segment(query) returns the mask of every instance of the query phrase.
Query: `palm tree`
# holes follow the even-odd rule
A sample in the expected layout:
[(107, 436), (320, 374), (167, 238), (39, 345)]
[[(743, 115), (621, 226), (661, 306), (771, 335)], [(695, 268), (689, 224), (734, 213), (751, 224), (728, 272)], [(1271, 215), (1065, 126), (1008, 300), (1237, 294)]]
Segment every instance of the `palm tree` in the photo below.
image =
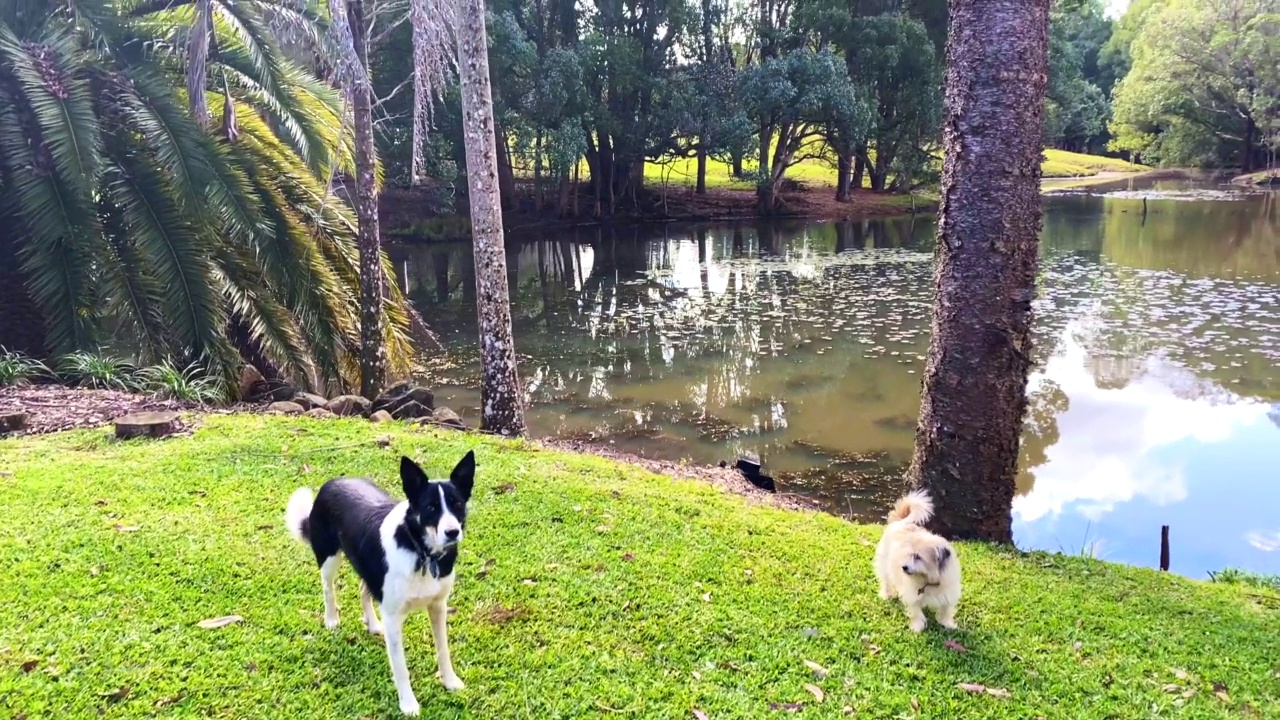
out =
[[(136, 347), (143, 360), (166, 358), (201, 362), (212, 372), (230, 379), (244, 357), (266, 365), (307, 386), (350, 386), (358, 375), (360, 281), (352, 211), (328, 190), (334, 173), (351, 171), (353, 152), (336, 92), (286, 55), (267, 24), (270, 13), (289, 12), (295, 28), (321, 36), (320, 20), (254, 0), (74, 0), (51, 8), (45, 0), (10, 0), (0, 10), (0, 224), (0, 300), (7, 309), (0, 323), (0, 344), (48, 355), (98, 347), (109, 333)], [(393, 282), (388, 284), (386, 349), (393, 371), (407, 370), (411, 312)], [(203, 78), (185, 58), (198, 8), (208, 8), (209, 39), (202, 52)], [(183, 90), (203, 86), (210, 122)], [(26, 325), (8, 323), (10, 306)]]

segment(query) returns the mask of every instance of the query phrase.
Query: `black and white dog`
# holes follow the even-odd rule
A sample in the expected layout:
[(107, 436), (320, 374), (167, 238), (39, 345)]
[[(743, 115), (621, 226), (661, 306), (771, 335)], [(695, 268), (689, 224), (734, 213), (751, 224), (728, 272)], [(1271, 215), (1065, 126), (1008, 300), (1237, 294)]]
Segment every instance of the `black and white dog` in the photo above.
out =
[[(400, 475), (406, 500), (398, 503), (371, 482), (357, 478), (336, 478), (325, 483), (314, 497), (309, 488), (298, 488), (288, 500), (285, 519), (288, 529), (298, 540), (309, 543), (319, 564), (324, 598), (326, 628), (335, 629), (339, 622), (335, 582), (342, 552), (360, 575), (364, 623), (371, 634), (383, 634), (401, 709), (406, 715), (418, 715), (419, 704), (413, 692), (404, 655), (402, 629), (407, 613), (425, 608), (430, 618), (441, 679), (448, 690), (461, 690), (464, 686), (452, 667), (447, 638), (447, 601), (454, 584), (454, 567), (465, 524), (466, 506), (474, 486), (475, 454), (469, 451), (453, 470), (447, 482), (431, 482), (421, 468), (408, 457), (401, 458)], [(382, 623), (373, 607), (374, 599), (382, 606)]]

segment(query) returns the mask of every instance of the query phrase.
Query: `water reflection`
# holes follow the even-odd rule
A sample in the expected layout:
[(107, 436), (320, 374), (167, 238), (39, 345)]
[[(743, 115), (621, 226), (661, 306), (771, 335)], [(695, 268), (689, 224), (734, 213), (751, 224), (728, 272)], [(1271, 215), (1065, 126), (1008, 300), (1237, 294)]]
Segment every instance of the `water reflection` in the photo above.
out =
[[(865, 517), (881, 513), (910, 454), (928, 331), (933, 222), (919, 218), (870, 223), (598, 229), (516, 244), (508, 257), (515, 324), (535, 434), (607, 438), (622, 449), (666, 458), (713, 462), (747, 450), (759, 453), (789, 491), (812, 495), (836, 512)], [(1140, 196), (1070, 195), (1048, 199), (1036, 335), (1037, 358), (1015, 513), (1015, 531), (1022, 546), (1078, 551), (1088, 546), (1117, 561), (1153, 564), (1160, 524), (1174, 526), (1174, 569), (1196, 576), (1229, 564), (1280, 572), (1280, 518), (1266, 516), (1280, 459), (1280, 401), (1280, 245), (1276, 204), (1270, 194), (1219, 202), (1192, 194), (1162, 199), (1147, 192), (1147, 213)], [(477, 413), (473, 270), (465, 248), (399, 248), (395, 254), (407, 290), (453, 350), (448, 357), (427, 359), (439, 397), (472, 419)]]

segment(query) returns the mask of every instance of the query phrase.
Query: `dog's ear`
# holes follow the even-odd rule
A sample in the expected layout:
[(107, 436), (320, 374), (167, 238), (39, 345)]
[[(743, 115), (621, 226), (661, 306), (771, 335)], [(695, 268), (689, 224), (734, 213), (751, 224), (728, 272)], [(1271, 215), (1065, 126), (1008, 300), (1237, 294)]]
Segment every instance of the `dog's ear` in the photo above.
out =
[(473, 450), (469, 452), (460, 460), (451, 473), (450, 482), (458, 491), (464, 503), (468, 501), (472, 492), (474, 483), (475, 461)]
[(400, 468), (400, 473), (403, 491), (410, 504), (415, 504), (426, 489), (429, 483), (429, 479), (423, 470), (412, 460), (406, 456), (402, 456)]
[(942, 546), (935, 549), (936, 559), (936, 563), (939, 571), (941, 572), (953, 554), (950, 547)]

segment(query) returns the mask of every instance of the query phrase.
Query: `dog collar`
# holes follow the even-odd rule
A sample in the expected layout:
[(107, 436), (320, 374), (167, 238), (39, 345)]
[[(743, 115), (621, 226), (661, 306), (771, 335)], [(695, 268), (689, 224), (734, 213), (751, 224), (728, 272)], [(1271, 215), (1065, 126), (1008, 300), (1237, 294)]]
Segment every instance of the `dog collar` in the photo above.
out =
[(927, 588), (932, 587), (940, 587), (940, 583), (925, 583), (919, 588), (918, 593), (919, 595), (923, 595)]

